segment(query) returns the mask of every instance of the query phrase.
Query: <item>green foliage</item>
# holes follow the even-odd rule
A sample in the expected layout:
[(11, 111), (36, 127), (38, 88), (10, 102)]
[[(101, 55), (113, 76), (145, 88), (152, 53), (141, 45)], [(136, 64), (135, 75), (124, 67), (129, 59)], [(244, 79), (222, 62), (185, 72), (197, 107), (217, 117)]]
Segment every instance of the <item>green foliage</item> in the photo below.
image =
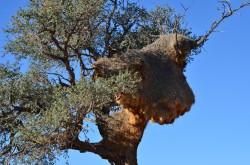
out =
[[(28, 73), (25, 75), (21, 74), (17, 69), (11, 69), (11, 66), (8, 67), (1, 65), (0, 70), (0, 75), (1, 79), (0, 86), (1, 84), (0, 93), (0, 135), (1, 139), (0, 144), (0, 151), (1, 158), (0, 160), (3, 164), (9, 159), (8, 155), (20, 153), (24, 154), (26, 151), (19, 144), (14, 143), (17, 139), (18, 134), (20, 134), (19, 128), (22, 127), (25, 122), (29, 120), (29, 116), (26, 114), (32, 114), (41, 112), (41, 110), (49, 107), (51, 102), (51, 85), (45, 82), (43, 77), (40, 75), (33, 75), (32, 73)], [(32, 134), (28, 135), (31, 136)]]
[(0, 163), (9, 162), (16, 164), (47, 164), (54, 163), (57, 154), (60, 154), (65, 142), (69, 139), (73, 139), (83, 134), (87, 137), (88, 128), (86, 121), (94, 121), (98, 115), (102, 115), (104, 106), (114, 111), (116, 106), (114, 102), (115, 94), (120, 92), (127, 93), (134, 93), (137, 89), (137, 85), (140, 80), (138, 76), (134, 73), (125, 72), (108, 79), (91, 79), (93, 72), (92, 64), (101, 57), (107, 57), (118, 56), (129, 49), (139, 49), (154, 41), (161, 34), (171, 33), (173, 29), (191, 36), (190, 30), (181, 26), (182, 20), (176, 24), (176, 19), (180, 17), (170, 6), (157, 6), (155, 10), (149, 11), (135, 3), (127, 0), (30, 0), (27, 6), (19, 10), (12, 18), (10, 27), (4, 28), (9, 40), (5, 47), (6, 55), (13, 54), (18, 61), (24, 58), (29, 66), (27, 73), (21, 73), (17, 67), (0, 65)]
[(15, 55), (18, 59), (23, 58), (27, 58), (43, 65), (45, 63), (47, 64), (46, 68), (64, 67), (66, 57), (72, 64), (80, 66), (76, 61), (80, 61), (80, 57), (84, 61), (81, 66), (83, 71), (87, 74), (87, 70), (97, 58), (106, 56), (110, 57), (115, 54), (119, 54), (129, 49), (136, 49), (141, 48), (152, 42), (161, 34), (171, 33), (174, 29), (180, 33), (191, 34), (190, 30), (185, 27), (181, 27), (184, 21), (180, 14), (176, 14), (173, 9), (168, 6), (157, 6), (155, 10), (149, 11), (142, 7), (140, 7), (135, 3), (124, 0), (112, 1), (107, 1), (93, 0), (89, 1), (73, 0), (31, 0), (28, 6), (24, 9), (19, 10), (16, 15), (11, 19), (12, 26), (5, 29), (6, 34), (9, 36), (9, 40), (5, 47), (6, 51)]
[[(55, 161), (56, 155), (61, 154), (60, 147), (64, 144), (60, 141), (65, 138), (70, 134), (74, 135), (76, 131), (86, 133), (89, 129), (83, 120), (87, 119), (94, 118), (96, 114), (100, 114), (102, 106), (110, 106), (114, 104), (115, 93), (123, 92), (126, 93), (134, 93), (137, 89), (137, 84), (140, 80), (137, 75), (127, 72), (121, 73), (117, 76), (106, 79), (87, 80), (83, 79), (77, 83), (77, 85), (71, 88), (62, 87), (58, 86), (54, 86), (42, 76), (29, 72), (24, 75), (16, 71), (10, 70), (2, 65), (0, 72), (2, 78), (1, 99), (0, 114), (1, 128), (0, 132), (1, 140), (0, 145), (2, 157), (1, 161), (6, 162), (9, 152), (14, 153), (11, 160), (16, 164), (41, 164), (52, 163)], [(79, 131), (79, 125), (83, 128)], [(4, 154), (9, 148), (10, 151)]]

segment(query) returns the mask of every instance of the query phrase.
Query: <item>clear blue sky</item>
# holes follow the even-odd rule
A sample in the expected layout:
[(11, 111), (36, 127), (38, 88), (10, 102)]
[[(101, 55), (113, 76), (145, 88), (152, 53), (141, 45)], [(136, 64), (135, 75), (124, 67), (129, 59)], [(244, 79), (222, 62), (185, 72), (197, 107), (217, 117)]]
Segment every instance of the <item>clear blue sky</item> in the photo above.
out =
[[(190, 112), (176, 120), (174, 124), (161, 126), (156, 124), (149, 124), (147, 127), (141, 143), (138, 150), (138, 161), (139, 165), (185, 165), (250, 165), (250, 54), (249, 50), (250, 46), (250, 7), (244, 9), (224, 22), (219, 28), (222, 32), (212, 34), (205, 45), (202, 53), (195, 57), (195, 60), (188, 66), (186, 74), (187, 79), (195, 94), (196, 98), (196, 102)], [(191, 7), (188, 12), (186, 19), (195, 34), (201, 35), (205, 33), (215, 19), (219, 18), (220, 14), (216, 8), (218, 4), (216, 0), (210, 1), (205, 1), (191, 0), (184, 4)], [(8, 23), (11, 17), (19, 7), (25, 4), (25, 1), (19, 0), (1, 0), (0, 13), (0, 26), (2, 27)], [(108, 165), (106, 161), (92, 154), (80, 154), (77, 152), (70, 152), (70, 156), (69, 163), (75, 165)], [(139, 2), (149, 8), (164, 2), (168, 3), (181, 12), (180, 1), (168, 0), (142, 0)], [(0, 47), (4, 46), (5, 38), (1, 30), (0, 32)], [(244, 0), (236, 1), (231, 1), (235, 6)], [(91, 136), (96, 135), (93, 132)], [(0, 52), (3, 52), (1, 47)]]

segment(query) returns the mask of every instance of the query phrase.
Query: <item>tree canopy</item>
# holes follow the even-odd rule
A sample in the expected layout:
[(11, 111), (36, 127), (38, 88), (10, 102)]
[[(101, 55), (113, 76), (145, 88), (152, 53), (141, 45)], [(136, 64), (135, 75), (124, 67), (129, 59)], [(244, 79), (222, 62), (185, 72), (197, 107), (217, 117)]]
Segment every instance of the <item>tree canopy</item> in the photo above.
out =
[[(191, 60), (193, 54), (198, 54), (202, 45), (210, 34), (210, 30), (203, 38), (192, 35), (191, 29), (186, 27), (183, 13), (178, 14), (169, 6), (158, 6), (153, 10), (147, 10), (136, 3), (128, 0), (90, 0), (86, 1), (78, 0), (30, 0), (26, 6), (18, 11), (11, 21), (11, 26), (3, 29), (9, 38), (5, 47), (6, 56), (13, 55), (17, 60), (16, 64), (0, 64), (0, 163), (27, 164), (55, 164), (56, 157), (61, 154), (67, 154), (67, 149), (74, 149), (83, 152), (94, 152), (107, 159), (106, 151), (88, 138), (89, 122), (97, 124), (101, 135), (107, 130), (103, 125), (111, 119), (100, 121), (100, 116), (111, 116), (117, 112), (121, 111), (121, 107), (115, 102), (117, 93), (136, 93), (141, 79), (136, 73), (126, 70), (108, 78), (98, 78), (93, 75), (93, 65), (98, 59), (118, 57), (131, 49), (140, 49), (154, 42), (159, 36), (171, 33), (182, 34), (200, 42), (187, 57), (187, 63)], [(18, 61), (25, 60), (28, 66), (27, 72), (21, 72)], [(230, 7), (230, 12), (235, 12)]]

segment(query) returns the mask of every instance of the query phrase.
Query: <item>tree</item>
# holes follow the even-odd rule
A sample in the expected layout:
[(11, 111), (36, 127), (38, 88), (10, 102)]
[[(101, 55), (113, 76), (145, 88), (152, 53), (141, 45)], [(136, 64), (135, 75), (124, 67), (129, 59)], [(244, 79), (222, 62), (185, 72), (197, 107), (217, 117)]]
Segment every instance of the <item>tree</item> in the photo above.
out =
[[(31, 0), (28, 7), (19, 11), (12, 21), (12, 27), (5, 29), (6, 33), (10, 35), (10, 39), (6, 46), (6, 51), (14, 54), (17, 59), (26, 59), (29, 63), (29, 71), (25, 73), (18, 72), (19, 67), (1, 65), (0, 75), (2, 79), (0, 92), (1, 148), (0, 154), (2, 163), (48, 164), (53, 162), (57, 154), (68, 149), (74, 149), (83, 152), (93, 152), (110, 161), (111, 164), (137, 164), (136, 157), (136, 152), (148, 120), (152, 119), (160, 124), (171, 123), (178, 116), (189, 110), (194, 100), (191, 98), (190, 105), (182, 111), (178, 111), (179, 103), (168, 112), (164, 106), (160, 112), (165, 112), (165, 114), (157, 113), (151, 115), (154, 111), (145, 108), (138, 114), (138, 110), (142, 105), (131, 106), (142, 92), (141, 87), (152, 90), (143, 79), (147, 71), (140, 69), (148, 62), (148, 66), (154, 66), (150, 62), (151, 54), (164, 55), (168, 56), (164, 64), (169, 66), (168, 71), (181, 79), (181, 83), (185, 82), (183, 71), (187, 62), (193, 57), (189, 54), (191, 50), (195, 54), (199, 53), (201, 46), (220, 23), (239, 9), (248, 5), (247, 3), (234, 10), (227, 1), (221, 1), (224, 6), (221, 19), (213, 24), (210, 31), (202, 37), (191, 36), (190, 30), (180, 25), (183, 20), (183, 14), (175, 14), (173, 10), (167, 6), (163, 7), (158, 7), (153, 11), (148, 11), (134, 3), (122, 0), (98, 1), (93, 0), (85, 2), (79, 0), (53, 1), (43, 0)], [(96, 123), (103, 138), (99, 143), (91, 143), (87, 136), (88, 130), (88, 122)], [(160, 45), (167, 43), (168, 52), (162, 52)], [(166, 97), (157, 94), (154, 99)], [(143, 49), (134, 51), (127, 51), (130, 49)], [(85, 139), (80, 139), (79, 135), (83, 135)], [(168, 87), (173, 90), (171, 82)], [(148, 53), (146, 60), (143, 55)], [(183, 85), (187, 89), (189, 85)], [(156, 87), (155, 92), (160, 91)], [(176, 65), (178, 69), (173, 69)], [(118, 105), (123, 105), (123, 109)], [(182, 90), (183, 86), (178, 87)], [(129, 104), (125, 101), (129, 100)], [(156, 109), (160, 109), (162, 105)], [(156, 40), (161, 35), (160, 39)]]

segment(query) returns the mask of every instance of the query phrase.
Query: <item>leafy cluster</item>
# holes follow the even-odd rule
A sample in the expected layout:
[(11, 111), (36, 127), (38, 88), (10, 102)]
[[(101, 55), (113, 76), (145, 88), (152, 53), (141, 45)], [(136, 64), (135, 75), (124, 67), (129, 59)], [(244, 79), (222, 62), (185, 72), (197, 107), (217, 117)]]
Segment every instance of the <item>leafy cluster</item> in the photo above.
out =
[[(46, 67), (46, 69), (51, 68), (56, 69), (59, 73), (67, 71), (71, 78), (66, 80), (72, 84), (75, 80), (75, 76), (71, 69), (77, 67), (81, 68), (81, 75), (86, 75), (90, 73), (92, 63), (101, 57), (110, 57), (115, 54), (119, 54), (129, 49), (139, 49), (152, 42), (162, 34), (172, 33), (175, 29), (178, 33), (191, 34), (190, 30), (181, 26), (184, 22), (180, 14), (176, 14), (173, 9), (167, 6), (158, 6), (155, 10), (149, 11), (135, 3), (127, 0), (110, 0), (106, 1), (94, 0), (85, 1), (77, 0), (31, 0), (27, 7), (18, 11), (16, 15), (12, 17), (12, 26), (5, 29), (5, 31), (9, 36), (9, 40), (5, 47), (6, 51), (14, 54), (17, 59), (24, 58)], [(59, 71), (60, 67), (64, 68)]]
[(101, 108), (105, 106), (111, 107), (114, 103), (115, 93), (132, 93), (136, 91), (137, 84), (140, 80), (136, 75), (128, 72), (121, 73), (117, 76), (106, 79), (87, 80), (83, 79), (77, 82), (77, 85), (71, 88), (55, 86), (47, 81), (40, 75), (29, 72), (24, 75), (1, 66), (1, 76), (2, 78), (1, 85), (4, 86), (0, 91), (1, 96), (0, 99), (0, 119), (1, 127), (0, 134), (1, 138), (0, 145), (1, 163), (4, 164), (11, 158), (11, 162), (15, 164), (30, 164), (35, 163), (42, 164), (55, 161), (55, 155), (61, 153), (60, 150), (65, 145), (65, 140), (70, 139), (78, 138), (79, 133), (87, 134), (88, 128), (84, 121), (95, 120), (95, 115), (101, 114)]

